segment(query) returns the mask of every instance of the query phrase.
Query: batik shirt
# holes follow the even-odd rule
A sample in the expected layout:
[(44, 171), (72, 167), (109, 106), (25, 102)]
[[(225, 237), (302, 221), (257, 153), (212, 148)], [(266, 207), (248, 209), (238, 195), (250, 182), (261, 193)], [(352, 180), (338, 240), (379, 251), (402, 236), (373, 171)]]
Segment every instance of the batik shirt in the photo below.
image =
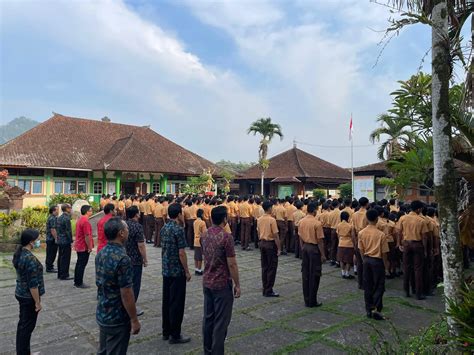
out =
[(179, 249), (184, 249), (186, 246), (186, 241), (183, 227), (179, 226), (176, 222), (172, 220), (165, 224), (160, 233), (162, 250), (162, 275), (165, 277), (179, 277), (185, 275), (185, 271), (179, 259)]
[(62, 215), (58, 217), (56, 225), (57, 226), (56, 230), (57, 232), (57, 244), (60, 245), (68, 245), (72, 244), (73, 239), (72, 239), (71, 216), (71, 215), (67, 213), (63, 213)]
[(140, 252), (138, 247), (138, 243), (144, 242), (144, 233), (142, 225), (138, 222), (134, 220), (127, 220), (126, 222), (128, 226), (129, 230), (129, 235), (126, 244), (126, 250), (127, 254), (130, 258), (133, 265), (143, 265), (143, 258)]
[(50, 215), (47, 220), (46, 227), (46, 242), (53, 242), (54, 240), (54, 238), (52, 234), (51, 233), (51, 229), (56, 229), (57, 219), (57, 217), (53, 215)]
[(131, 260), (127, 255), (124, 247), (117, 243), (109, 242), (97, 255), (95, 260), (96, 272), (96, 283), (98, 295), (98, 301), (96, 313), (96, 318), (98, 325), (107, 327), (123, 325), (129, 322), (129, 316), (122, 302), (120, 288), (128, 288), (132, 287), (133, 281)]
[(37, 288), (40, 296), (44, 294), (45, 290), (43, 276), (43, 267), (39, 260), (34, 256), (32, 252), (25, 248), (22, 248), (21, 254), (19, 258), (18, 267), (16, 271), (17, 276), (16, 281), (16, 286), (15, 295), (22, 298), (32, 298), (30, 290), (32, 288)]

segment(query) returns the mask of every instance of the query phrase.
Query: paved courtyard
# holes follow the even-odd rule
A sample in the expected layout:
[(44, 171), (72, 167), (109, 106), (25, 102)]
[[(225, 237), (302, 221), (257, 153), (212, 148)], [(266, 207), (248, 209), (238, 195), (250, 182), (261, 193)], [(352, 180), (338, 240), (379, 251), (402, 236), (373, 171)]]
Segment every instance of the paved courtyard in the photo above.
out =
[[(259, 253), (254, 250), (245, 252), (238, 250), (238, 259), (241, 281), (242, 297), (235, 301), (233, 316), (226, 343), (226, 352), (230, 354), (254, 354), (285, 353), (314, 354), (371, 353), (375, 352), (372, 339), (378, 334), (380, 344), (384, 341), (397, 342), (398, 337), (414, 334), (440, 317), (443, 307), (440, 294), (423, 301), (403, 297), (401, 279), (387, 280), (384, 312), (391, 319), (386, 322), (378, 322), (366, 319), (364, 310), (363, 293), (357, 287), (356, 280), (343, 280), (338, 269), (324, 265), (319, 298), (324, 306), (314, 309), (305, 308), (302, 297), (300, 262), (292, 256), (280, 256), (275, 290), (282, 296), (278, 298), (265, 298), (261, 296), (260, 266)], [(75, 289), (70, 281), (58, 281), (55, 274), (45, 274), (46, 294), (43, 300), (43, 310), (32, 338), (32, 351), (39, 351), (43, 354), (93, 354), (97, 349), (98, 328), (95, 322), (96, 290), (94, 284), (94, 266), (92, 257), (86, 270), (85, 282), (94, 287), (84, 290)], [(129, 354), (202, 354), (201, 324), (203, 309), (202, 278), (193, 276), (192, 281), (188, 284), (183, 333), (192, 337), (192, 342), (182, 345), (171, 345), (161, 340), (161, 301), (162, 297), (161, 250), (148, 246), (150, 264), (144, 271), (139, 303), (145, 313), (140, 319), (142, 326), (140, 334), (130, 339)], [(14, 296), (14, 272), (10, 265), (11, 256), (3, 254), (0, 258), (0, 353), (13, 353), (15, 348), (15, 334), (18, 315), (18, 306)], [(192, 252), (187, 252), (191, 271), (193, 261)], [(39, 259), (44, 260), (44, 252), (38, 252)]]

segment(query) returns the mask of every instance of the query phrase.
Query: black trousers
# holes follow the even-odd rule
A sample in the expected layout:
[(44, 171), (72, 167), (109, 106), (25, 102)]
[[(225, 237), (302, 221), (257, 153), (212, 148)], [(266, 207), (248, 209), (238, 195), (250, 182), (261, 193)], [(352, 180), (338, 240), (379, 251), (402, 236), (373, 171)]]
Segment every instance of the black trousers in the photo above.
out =
[(132, 269), (133, 285), (133, 290), (135, 298), (135, 302), (137, 302), (141, 287), (142, 273), (143, 269), (143, 265), (133, 265)]
[(90, 254), (90, 253), (86, 251), (84, 252), (77, 252), (77, 260), (74, 273), (74, 285), (79, 286), (83, 285), (83, 279), (86, 266), (87, 266)]
[(231, 282), (225, 289), (219, 290), (213, 290), (208, 288), (204, 288), (204, 307), (203, 332), (204, 354), (209, 355), (219, 354), (224, 354), (224, 344), (227, 333), (227, 330), (231, 320), (233, 303), (234, 299)]
[(381, 258), (376, 258), (365, 256), (363, 264), (364, 284), (364, 295), (366, 311), (370, 313), (373, 309), (382, 312), (383, 304), (382, 300), (385, 289), (385, 269), (383, 261)]
[(194, 223), (195, 219), (186, 219), (185, 222), (185, 233), (187, 244), (187, 245), (190, 249), (194, 249)]
[(127, 354), (127, 351), (130, 337), (131, 325), (129, 322), (128, 324), (120, 326), (112, 327), (107, 327), (99, 326), (100, 331), (99, 342), (99, 346), (98, 355), (107, 355), (111, 354), (118, 355), (123, 355)]
[(69, 271), (71, 256), (71, 246), (72, 245), (69, 244), (65, 245), (59, 245), (58, 248), (58, 278), (61, 279), (65, 279), (69, 277)]
[(278, 257), (277, 253), (278, 251), (275, 241), (260, 240), (261, 261), (262, 275), (263, 295), (267, 295), (273, 293), (273, 287), (275, 282), (278, 264)]
[(184, 312), (186, 293), (186, 280), (185, 276), (175, 277), (167, 277), (163, 276), (163, 290), (162, 313), (162, 327), (164, 336), (170, 336), (174, 338), (179, 338), (181, 335), (181, 328)]
[(161, 241), (160, 234), (161, 230), (164, 225), (164, 222), (163, 218), (155, 218), (155, 223), (154, 242), (154, 246), (156, 247), (160, 247), (161, 245)]
[(280, 243), (282, 250), (287, 251), (289, 251), (286, 249), (287, 243), (287, 222), (283, 220), (277, 220), (277, 225), (279, 233), (279, 237)]
[(58, 250), (58, 246), (54, 240), (52, 241), (47, 241), (46, 244), (46, 260), (45, 262), (46, 266), (46, 270), (49, 271), (54, 269), (54, 262), (56, 258)]
[(322, 266), (320, 251), (318, 245), (314, 244), (304, 243), (302, 249), (302, 283), (305, 306), (308, 307), (314, 307), (317, 303), (317, 295), (320, 281)]
[(336, 261), (337, 259), (338, 241), (338, 236), (336, 230), (331, 228), (331, 238), (330, 251), (330, 255), (329, 259), (332, 261)]
[(295, 233), (294, 228), (295, 230), (294, 221), (287, 221), (287, 229), (286, 246), (286, 250), (289, 252), (294, 252), (295, 248)]
[(332, 229), (329, 227), (323, 227), (324, 237), (324, 242), (325, 254), (329, 259), (330, 257), (330, 253), (331, 239), (331, 235)]
[(412, 291), (415, 287), (416, 297), (421, 297), (423, 293), (423, 278), (424, 256), (424, 247), (421, 241), (404, 241), (403, 262), (404, 272), (403, 276), (404, 282), (404, 289), (407, 294), (410, 290), (410, 284), (412, 287)]
[(252, 226), (251, 231), (252, 239), (254, 243), (255, 249), (259, 248), (258, 247), (258, 244), (259, 240), (257, 228), (257, 220), (254, 218), (252, 218)]
[(229, 223), (233, 237), (234, 241), (240, 240), (237, 232), (238, 226), (238, 221), (237, 217), (230, 217), (229, 219)]
[(358, 248), (359, 247), (355, 247), (356, 266), (357, 268), (357, 277), (358, 285), (360, 289), (363, 289), (364, 285), (363, 277), (364, 273), (363, 268), (363, 264), (362, 257)]
[(153, 237), (154, 228), (155, 222), (154, 216), (150, 214), (149, 215), (145, 215), (145, 226), (144, 230), (145, 238), (147, 242), (151, 242)]
[(19, 321), (17, 326), (16, 341), (16, 351), (18, 355), (30, 355), (30, 342), (32, 333), (35, 328), (38, 314), (35, 310), (35, 301), (31, 298), (24, 298), (15, 296), (19, 303)]
[(295, 258), (299, 258), (300, 259), (302, 258), (302, 254), (300, 242), (300, 238), (298, 232), (298, 227), (295, 227), (295, 234), (294, 232), (295, 240)]
[(242, 249), (246, 249), (249, 245), (251, 233), (251, 217), (247, 218), (243, 217), (242, 219), (241, 217), (241, 229), (240, 233), (241, 239), (240, 237)]

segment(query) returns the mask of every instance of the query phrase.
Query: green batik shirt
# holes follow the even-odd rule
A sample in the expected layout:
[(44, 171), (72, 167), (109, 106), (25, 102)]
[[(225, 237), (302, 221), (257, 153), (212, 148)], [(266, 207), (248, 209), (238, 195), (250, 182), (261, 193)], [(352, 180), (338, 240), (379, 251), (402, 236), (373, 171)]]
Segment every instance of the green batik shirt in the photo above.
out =
[(179, 226), (176, 222), (172, 220), (165, 224), (165, 225), (161, 230), (160, 234), (162, 250), (162, 275), (165, 277), (180, 277), (185, 275), (185, 271), (179, 258), (179, 249), (184, 249), (186, 246), (186, 241), (183, 227)]
[(32, 252), (25, 248), (22, 248), (21, 254), (19, 258), (18, 265), (16, 272), (17, 275), (15, 295), (22, 298), (33, 298), (29, 289), (37, 288), (41, 297), (45, 292), (43, 276), (43, 268), (40, 262)]
[(96, 281), (98, 296), (98, 301), (96, 313), (96, 318), (97, 322), (100, 326), (109, 327), (124, 325), (130, 321), (128, 314), (122, 302), (120, 288), (128, 288), (132, 287), (133, 281), (131, 260), (127, 254), (125, 249), (121, 244), (110, 242), (98, 253), (95, 259), (96, 273)]

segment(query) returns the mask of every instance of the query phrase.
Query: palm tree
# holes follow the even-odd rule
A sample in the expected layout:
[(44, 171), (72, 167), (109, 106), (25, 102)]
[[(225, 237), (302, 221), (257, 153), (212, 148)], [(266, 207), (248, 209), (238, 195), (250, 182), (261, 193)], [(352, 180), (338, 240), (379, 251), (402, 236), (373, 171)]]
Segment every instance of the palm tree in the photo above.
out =
[(267, 159), (268, 150), (268, 146), (275, 135), (278, 135), (283, 140), (283, 134), (280, 125), (273, 123), (270, 117), (266, 118), (261, 118), (256, 121), (254, 121), (248, 129), (247, 134), (253, 133), (254, 135), (259, 134), (262, 136), (259, 147), (259, 164), (261, 171), (261, 195), (264, 196), (264, 180), (265, 172), (269, 166), (269, 162)]

